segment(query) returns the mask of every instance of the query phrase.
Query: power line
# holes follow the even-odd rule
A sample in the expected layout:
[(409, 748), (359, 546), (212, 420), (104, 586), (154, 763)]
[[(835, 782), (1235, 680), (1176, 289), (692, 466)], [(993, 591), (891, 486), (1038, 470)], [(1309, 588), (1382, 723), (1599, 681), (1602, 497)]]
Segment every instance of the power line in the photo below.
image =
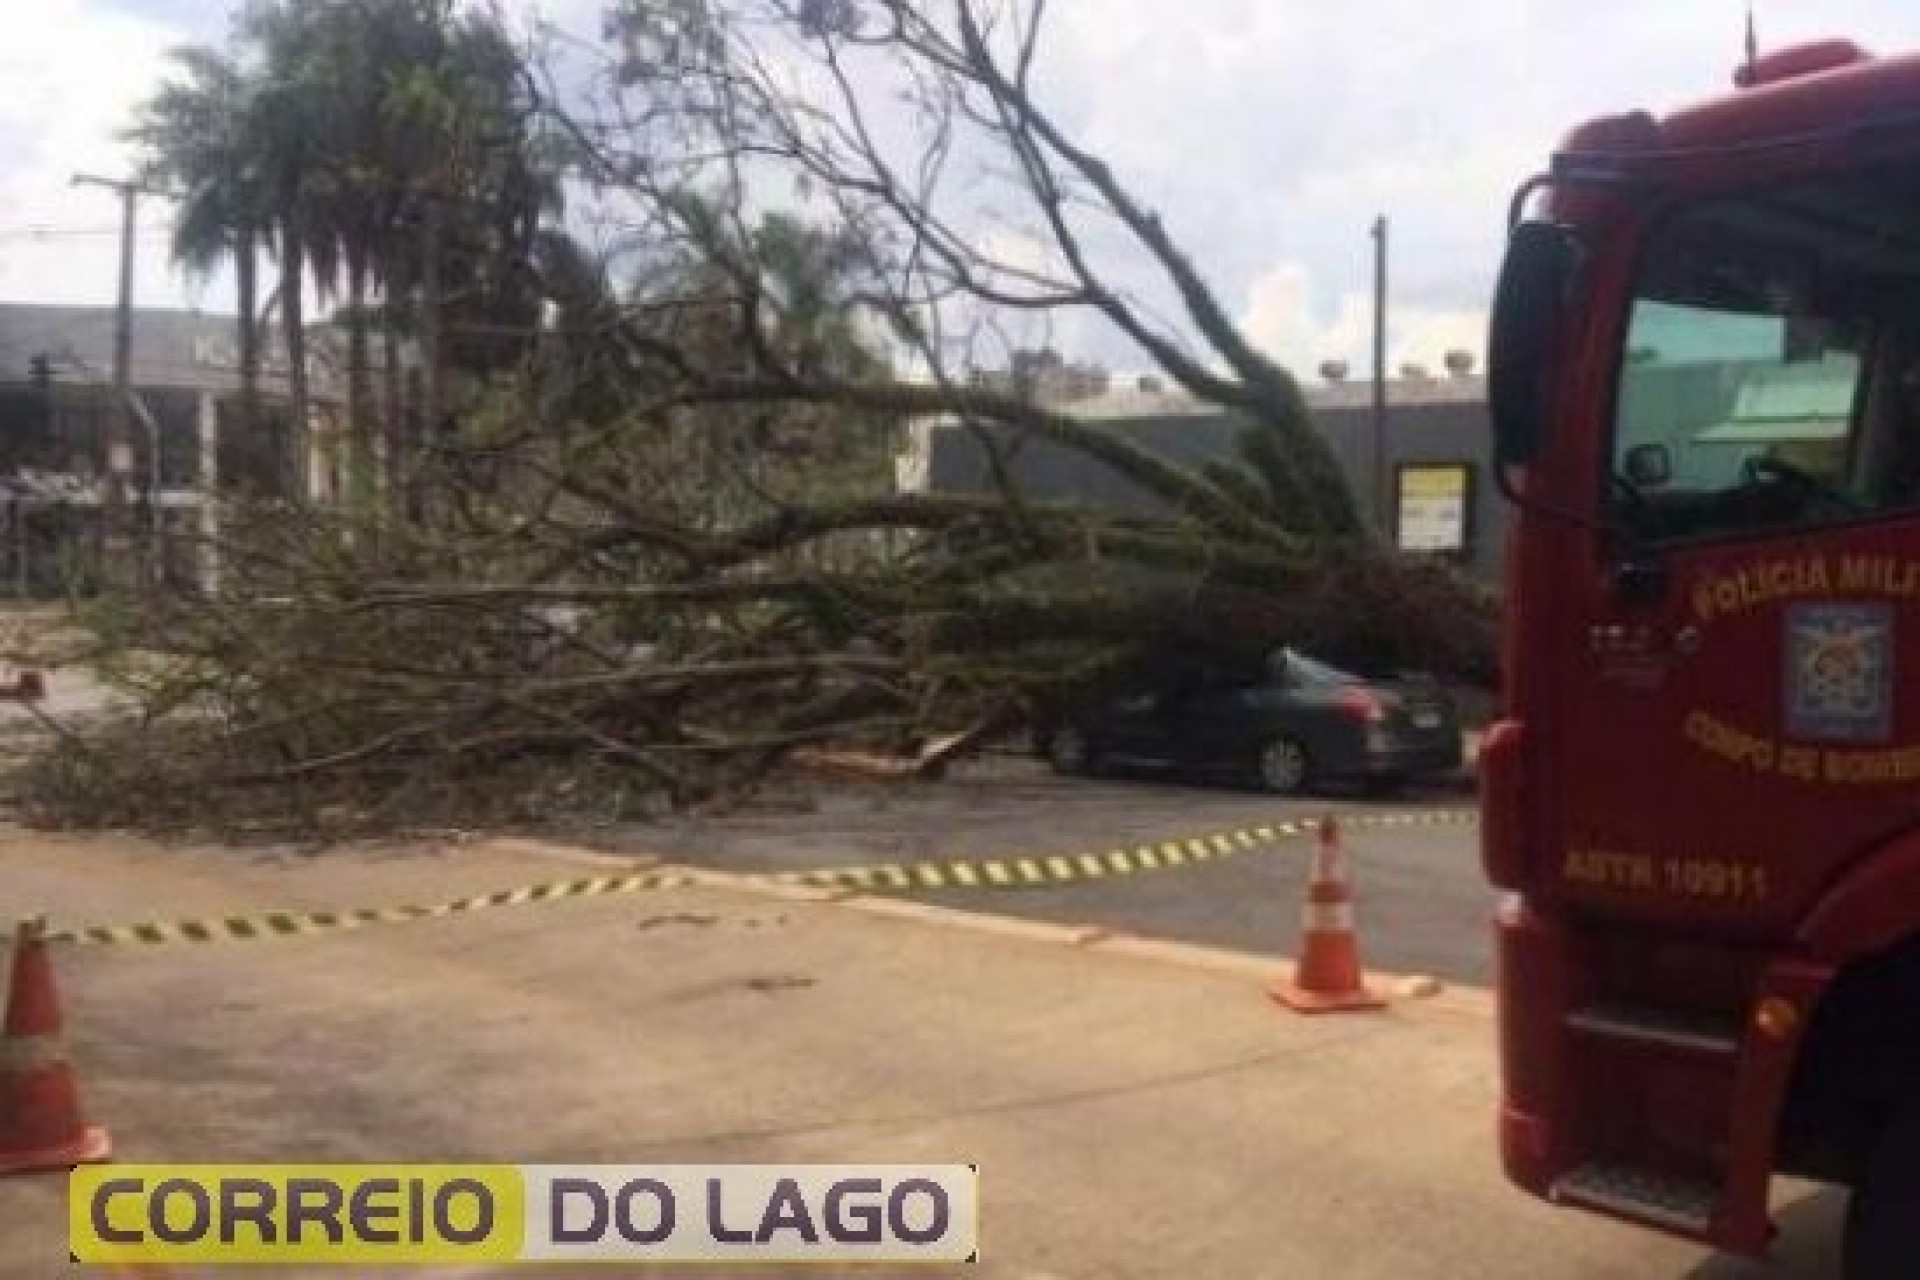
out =
[[(121, 229), (118, 224), (90, 226), (65, 226), (49, 223), (41, 223), (9, 228), (0, 228), (0, 241), (31, 239), (41, 240), (61, 238), (115, 235), (119, 234)], [(155, 232), (167, 229), (171, 225), (167, 223), (141, 223), (138, 229), (144, 232)]]

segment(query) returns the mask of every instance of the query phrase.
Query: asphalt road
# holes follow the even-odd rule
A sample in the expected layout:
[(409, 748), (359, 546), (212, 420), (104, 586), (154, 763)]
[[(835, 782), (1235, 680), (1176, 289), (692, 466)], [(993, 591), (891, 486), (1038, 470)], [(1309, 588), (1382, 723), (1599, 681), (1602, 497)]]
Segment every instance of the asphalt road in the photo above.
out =
[[(850, 784), (774, 790), (740, 809), (622, 830), (607, 844), (728, 871), (784, 871), (864, 863), (1083, 853), (1330, 814), (1342, 815), (1358, 903), (1363, 958), (1370, 967), (1476, 985), (1490, 984), (1492, 892), (1481, 877), (1470, 799), (1460, 788), (1431, 788), (1381, 800), (1339, 795), (1282, 801), (1241, 790), (1142, 776), (1122, 780), (1059, 778), (1038, 764), (1015, 758), (995, 758), (967, 765), (944, 782), (931, 784)], [(916, 897), (947, 905), (1046, 920), (1098, 925), (1150, 936), (1267, 953), (1288, 953), (1295, 945), (1311, 841), (1291, 840), (1214, 862), (1111, 879), (1046, 887), (917, 892)], [(1436, 814), (1451, 820), (1435, 825), (1376, 826), (1384, 818)]]
[[(775, 785), (738, 809), (589, 833), (561, 833), (598, 846), (726, 870), (788, 870), (862, 863), (1080, 853), (1335, 813), (1362, 818), (1347, 829), (1365, 962), (1371, 967), (1477, 985), (1491, 983), (1491, 894), (1480, 875), (1475, 828), (1468, 823), (1386, 828), (1365, 821), (1395, 815), (1444, 812), (1467, 817), (1472, 797), (1460, 786), (1417, 788), (1387, 800), (1336, 794), (1286, 802), (1229, 786), (1208, 786), (1140, 773), (1124, 779), (1060, 778), (1030, 758), (998, 756), (962, 764), (947, 780), (930, 784), (823, 782)], [(1093, 924), (1140, 934), (1257, 952), (1284, 953), (1295, 947), (1309, 845), (1298, 840), (1217, 862), (1117, 879), (1044, 888), (918, 893), (922, 900), (1043, 920)], [(50, 674), (46, 711), (61, 717), (91, 714), (107, 704), (102, 688), (70, 668)], [(35, 732), (35, 721), (19, 706), (0, 703), (0, 751), (10, 732)]]

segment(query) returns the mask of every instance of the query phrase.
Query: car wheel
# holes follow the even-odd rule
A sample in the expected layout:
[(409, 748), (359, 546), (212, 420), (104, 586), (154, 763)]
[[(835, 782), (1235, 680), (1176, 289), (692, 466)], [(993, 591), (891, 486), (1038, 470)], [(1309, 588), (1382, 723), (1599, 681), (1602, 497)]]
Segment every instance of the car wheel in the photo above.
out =
[(1097, 771), (1097, 756), (1084, 734), (1076, 728), (1061, 726), (1051, 734), (1047, 744), (1047, 756), (1055, 772), (1072, 775), (1091, 775)]
[(1263, 789), (1273, 794), (1286, 795), (1296, 794), (1306, 786), (1310, 772), (1310, 762), (1305, 748), (1294, 739), (1282, 737), (1268, 742), (1262, 749), (1257, 762), (1259, 782)]

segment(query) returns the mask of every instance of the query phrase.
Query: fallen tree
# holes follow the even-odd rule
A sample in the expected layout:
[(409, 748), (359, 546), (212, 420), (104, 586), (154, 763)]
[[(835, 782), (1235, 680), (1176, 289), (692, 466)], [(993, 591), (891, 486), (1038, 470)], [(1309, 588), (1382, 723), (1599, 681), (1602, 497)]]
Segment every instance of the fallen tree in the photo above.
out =
[[(1286, 642), (1359, 667), (1423, 667), (1460, 680), (1491, 678), (1490, 602), (1446, 568), (1396, 557), (1366, 526), (1292, 376), (1252, 347), (1157, 216), (1043, 109), (1034, 81), (1045, 5), (721, 1), (664, 6), (632, 0), (614, 7), (605, 77), (588, 100), (544, 90), (545, 105), (614, 234), (602, 256), (551, 254), (544, 280), (552, 320), (526, 337), (522, 373), (475, 387), (437, 433), (390, 467), (413, 499), (325, 509), (277, 504), (234, 510), (220, 540), (218, 594), (105, 600), (92, 609), (102, 669), (138, 702), (139, 715), (63, 741), (31, 779), (33, 810), (46, 821), (327, 825), (629, 815), (736, 793), (794, 754), (890, 753), (925, 763), (1015, 728), (1036, 701), (1094, 691), (1206, 653), (1251, 660)], [(1180, 388), (1240, 424), (1240, 456), (1194, 471), (976, 370), (1034, 317), (1086, 317), (1124, 338)], [(965, 496), (893, 492), (887, 473), (904, 424), (933, 417), (971, 431), (996, 465), (993, 491)], [(1033, 499), (1013, 481), (1006, 448), (1039, 437), (1114, 471), (1156, 499), (1145, 515)], [(1044, 251), (1018, 262), (983, 246), (1010, 218)], [(1137, 295), (1111, 283), (1121, 261), (1156, 272), (1157, 290)], [(795, 210), (767, 197), (783, 183), (805, 193)]]

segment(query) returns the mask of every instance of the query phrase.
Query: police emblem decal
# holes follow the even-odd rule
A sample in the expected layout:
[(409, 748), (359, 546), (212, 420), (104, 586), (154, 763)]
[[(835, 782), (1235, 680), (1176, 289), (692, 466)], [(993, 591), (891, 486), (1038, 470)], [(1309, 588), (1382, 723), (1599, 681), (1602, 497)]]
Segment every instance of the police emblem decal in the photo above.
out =
[(1786, 611), (1786, 731), (1791, 737), (1815, 741), (1862, 743), (1887, 742), (1892, 736), (1894, 611), (1888, 603), (1812, 603), (1789, 606)]

